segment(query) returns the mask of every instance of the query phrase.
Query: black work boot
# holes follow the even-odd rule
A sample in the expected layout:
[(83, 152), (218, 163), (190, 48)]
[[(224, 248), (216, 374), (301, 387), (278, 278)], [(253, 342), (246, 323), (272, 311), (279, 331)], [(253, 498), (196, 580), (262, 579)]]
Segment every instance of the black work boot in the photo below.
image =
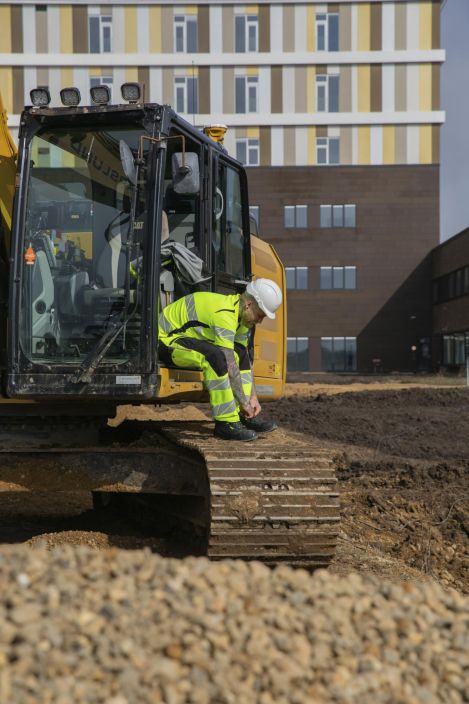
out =
[(274, 421), (267, 420), (263, 420), (258, 417), (248, 418), (241, 415), (240, 420), (244, 427), (257, 433), (267, 433), (272, 431), (278, 428), (278, 424)]
[(257, 437), (257, 433), (253, 430), (246, 427), (240, 422), (228, 422), (215, 420), (215, 425), (214, 436), (221, 439), (227, 440), (248, 441), (255, 440)]

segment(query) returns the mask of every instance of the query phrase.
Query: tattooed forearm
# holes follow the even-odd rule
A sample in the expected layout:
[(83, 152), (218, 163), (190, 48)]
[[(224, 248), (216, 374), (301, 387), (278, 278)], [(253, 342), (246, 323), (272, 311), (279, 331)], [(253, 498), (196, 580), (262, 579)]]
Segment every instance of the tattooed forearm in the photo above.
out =
[(233, 351), (228, 349), (222, 349), (227, 362), (229, 380), (236, 400), (239, 404), (243, 406), (249, 403), (249, 400), (244, 393), (239, 368), (236, 362)]

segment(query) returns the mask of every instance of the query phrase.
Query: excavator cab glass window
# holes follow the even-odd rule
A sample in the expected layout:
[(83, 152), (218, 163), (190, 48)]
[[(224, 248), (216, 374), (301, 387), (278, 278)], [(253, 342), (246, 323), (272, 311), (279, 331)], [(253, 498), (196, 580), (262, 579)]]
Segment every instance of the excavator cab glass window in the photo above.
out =
[(218, 273), (236, 279), (244, 279), (247, 274), (247, 267), (249, 243), (246, 233), (244, 214), (245, 208), (241, 178), (240, 173), (230, 165), (220, 160), (217, 167), (217, 176), (214, 182), (213, 204), (212, 213), (213, 245), (215, 252), (216, 266)]
[(136, 158), (141, 129), (132, 127), (93, 129), (67, 128), (45, 129), (33, 137), (30, 145), (23, 248), (23, 284), (20, 311), (21, 347), (31, 361), (75, 364), (90, 354), (110, 328), (127, 321), (122, 330), (107, 351), (105, 359), (116, 364), (131, 361), (138, 354), (143, 263), (145, 254), (144, 223), (147, 211), (145, 181), (147, 169), (140, 169), (138, 182), (134, 185), (126, 178), (121, 159), (120, 143), (124, 140)]

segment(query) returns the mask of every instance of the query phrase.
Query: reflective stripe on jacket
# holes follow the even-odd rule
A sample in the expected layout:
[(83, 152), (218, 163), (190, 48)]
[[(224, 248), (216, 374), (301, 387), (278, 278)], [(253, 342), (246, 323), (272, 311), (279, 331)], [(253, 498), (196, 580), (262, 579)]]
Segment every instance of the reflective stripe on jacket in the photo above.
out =
[(188, 337), (206, 340), (220, 347), (234, 349), (235, 341), (247, 348), (249, 331), (247, 327), (239, 325), (239, 308), (240, 298), (239, 294), (229, 295), (207, 292), (197, 292), (177, 300), (164, 308), (159, 317), (159, 338), (167, 344), (179, 337)]

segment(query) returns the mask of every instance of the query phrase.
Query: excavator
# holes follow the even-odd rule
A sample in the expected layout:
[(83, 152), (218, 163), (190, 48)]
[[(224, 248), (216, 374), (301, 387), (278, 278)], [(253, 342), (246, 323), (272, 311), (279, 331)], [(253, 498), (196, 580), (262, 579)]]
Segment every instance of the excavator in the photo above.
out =
[[(1, 219), (0, 266), (1, 384), (0, 395), (0, 492), (56, 491), (58, 502), (62, 492), (90, 491), (96, 508), (112, 505), (151, 516), (177, 516), (194, 531), (199, 553), (215, 559), (232, 558), (325, 567), (333, 557), (340, 515), (332, 452), (281, 429), (252, 443), (225, 442), (213, 437), (212, 424), (208, 421), (125, 421), (113, 428), (108, 423), (120, 405), (168, 405), (208, 402), (201, 370), (173, 368), (157, 358), (158, 315), (167, 303), (196, 290), (240, 294), (254, 277), (272, 278), (285, 292), (284, 269), (274, 249), (260, 238), (250, 216), (246, 170), (223, 147), (224, 126), (211, 126), (201, 131), (188, 123), (168, 105), (143, 102), (139, 84), (128, 83), (121, 86), (122, 102), (112, 105), (107, 85), (92, 87), (89, 105), (82, 105), (78, 88), (60, 90), (61, 107), (51, 107), (47, 88), (34, 89), (20, 119), (17, 149), (9, 131), (4, 106), (0, 102), (0, 197)], [(249, 341), (256, 389), (262, 403), (278, 399), (284, 392), (286, 368), (286, 311), (284, 303), (274, 320), (265, 320)]]

